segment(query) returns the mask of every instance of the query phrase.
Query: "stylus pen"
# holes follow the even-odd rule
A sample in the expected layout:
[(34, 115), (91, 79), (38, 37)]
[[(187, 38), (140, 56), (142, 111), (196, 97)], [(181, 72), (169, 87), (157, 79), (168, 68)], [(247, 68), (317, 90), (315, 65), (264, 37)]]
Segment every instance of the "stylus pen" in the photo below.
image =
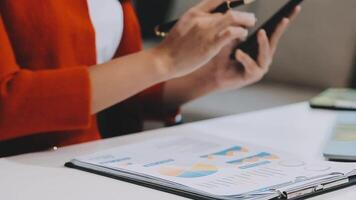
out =
[[(226, 1), (215, 9), (210, 12), (213, 13), (224, 13), (228, 11), (229, 9), (238, 7), (244, 5), (250, 4), (256, 1), (257, 0), (234, 0), (236, 1), (230, 0), (228, 0)], [(156, 36), (165, 37), (167, 33), (171, 30), (178, 21), (179, 20), (176, 20), (156, 26), (154, 31), (155, 31)]]

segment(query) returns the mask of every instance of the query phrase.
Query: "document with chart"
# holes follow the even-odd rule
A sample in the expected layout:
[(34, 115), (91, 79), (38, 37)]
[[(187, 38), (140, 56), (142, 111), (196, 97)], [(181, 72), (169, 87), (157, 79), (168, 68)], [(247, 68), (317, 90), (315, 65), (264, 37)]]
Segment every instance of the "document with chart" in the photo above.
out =
[(74, 159), (65, 165), (68, 166), (118, 179), (123, 180), (192, 198), (203, 199), (267, 199), (280, 198), (290, 199), (347, 185), (352, 183), (352, 178), (356, 173), (356, 164), (338, 163), (324, 161), (320, 162), (307, 162), (295, 156), (267, 148), (211, 136), (198, 134), (183, 134), (179, 136), (168, 136), (139, 143), (123, 146)]

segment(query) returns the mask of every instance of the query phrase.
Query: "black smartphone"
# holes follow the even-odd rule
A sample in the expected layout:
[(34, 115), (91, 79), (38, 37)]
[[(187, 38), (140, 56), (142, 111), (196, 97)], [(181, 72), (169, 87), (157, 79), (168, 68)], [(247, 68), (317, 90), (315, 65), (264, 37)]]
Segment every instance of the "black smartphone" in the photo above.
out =
[(247, 40), (241, 43), (236, 47), (234, 49), (230, 57), (233, 60), (235, 60), (235, 52), (239, 49), (245, 52), (251, 56), (256, 61), (259, 54), (258, 49), (259, 51), (259, 47), (257, 39), (257, 35), (259, 30), (264, 29), (266, 32), (269, 39), (272, 35), (281, 21), (286, 17), (289, 17), (292, 13), (294, 11), (295, 7), (302, 3), (305, 0), (289, 0), (289, 2), (287, 3), (275, 14), (265, 23), (260, 27), (251, 35), (247, 38)]

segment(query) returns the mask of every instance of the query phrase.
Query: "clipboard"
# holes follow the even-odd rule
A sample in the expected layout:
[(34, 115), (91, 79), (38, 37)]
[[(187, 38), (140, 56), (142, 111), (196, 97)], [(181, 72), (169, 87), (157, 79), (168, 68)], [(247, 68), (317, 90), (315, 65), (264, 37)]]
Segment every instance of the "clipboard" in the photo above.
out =
[[(337, 173), (326, 175), (323, 177), (317, 177), (322, 180), (320, 181), (313, 182), (313, 179), (306, 180), (311, 183), (304, 186), (303, 182), (298, 182), (298, 184), (293, 184), (282, 186), (278, 188), (267, 188), (266, 191), (269, 189), (270, 193), (248, 193), (243, 196), (228, 199), (245, 200), (251, 200), (249, 199), (257, 200), (261, 199), (266, 200), (296, 200), (308, 198), (331, 192), (354, 185), (356, 184), (356, 171), (354, 175), (348, 176), (341, 174)], [(101, 170), (96, 170), (91, 167), (80, 164), (75, 161), (70, 161), (65, 164), (65, 166), (71, 168), (76, 169), (118, 180), (127, 182), (176, 195), (192, 199), (201, 200), (229, 200), (225, 198), (220, 199), (215, 196), (211, 196), (194, 192), (182, 190), (172, 187), (166, 186), (156, 183), (149, 181), (140, 180), (137, 178), (128, 176), (125, 173), (121, 174), (114, 170), (110, 172), (110, 170), (105, 172)]]

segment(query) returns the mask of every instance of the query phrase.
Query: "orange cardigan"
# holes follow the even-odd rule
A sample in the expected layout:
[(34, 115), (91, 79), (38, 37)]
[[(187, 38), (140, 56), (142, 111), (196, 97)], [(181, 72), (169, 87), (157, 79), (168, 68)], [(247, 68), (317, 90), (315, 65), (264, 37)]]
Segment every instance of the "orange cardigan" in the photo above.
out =
[[(42, 0), (29, 1), (25, 0), (1, 0), (0, 5), (0, 140), (0, 156), (15, 154), (46, 149), (56, 146), (60, 146), (94, 140), (101, 138), (96, 121), (96, 116), (90, 116), (90, 83), (88, 71), (88, 66), (96, 64), (95, 37), (94, 30), (88, 13), (87, 0), (58, 0), (54, 1)], [(135, 131), (139, 130), (144, 116), (159, 107), (162, 91), (162, 83), (139, 94), (132, 98), (118, 105), (117, 113), (126, 116), (134, 116), (137, 126)], [(122, 4), (124, 11), (124, 31), (123, 38), (116, 56), (120, 56), (141, 50), (141, 39), (139, 25), (132, 6), (129, 0), (123, 0)], [(127, 124), (124, 118), (118, 118), (121, 124)], [(150, 113), (162, 115), (163, 111)]]

